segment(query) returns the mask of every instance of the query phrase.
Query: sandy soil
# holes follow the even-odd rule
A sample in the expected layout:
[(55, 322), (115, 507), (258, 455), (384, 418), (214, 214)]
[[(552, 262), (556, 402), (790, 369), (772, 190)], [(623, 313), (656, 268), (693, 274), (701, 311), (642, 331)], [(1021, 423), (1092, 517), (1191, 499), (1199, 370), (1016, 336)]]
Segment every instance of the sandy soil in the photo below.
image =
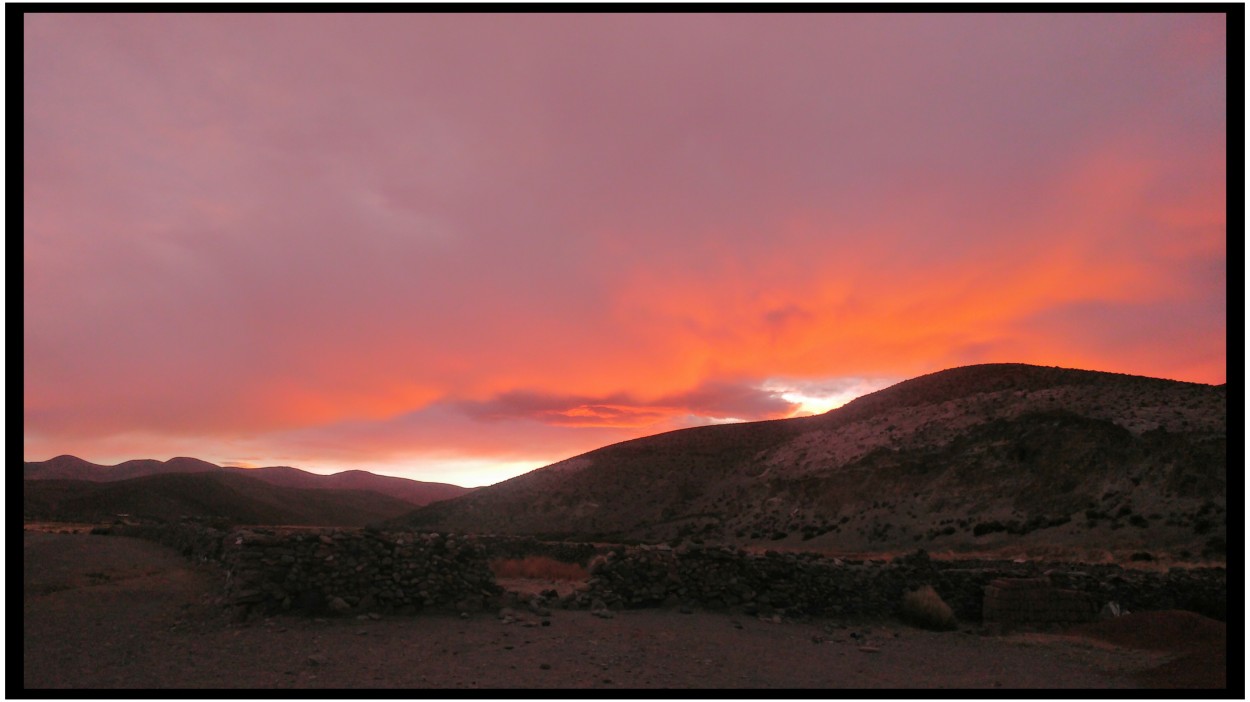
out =
[(1121, 688), (1224, 685), (1224, 624), (1183, 613), (1163, 614), (1144, 624), (1157, 632), (1173, 622), (1178, 631), (1201, 632), (1182, 641), (1142, 635), (1128, 618), (1062, 633), (991, 636), (974, 629), (940, 633), (917, 630), (892, 621), (768, 620), (722, 613), (645, 610), (617, 612), (611, 619), (555, 608), (546, 618), (525, 611), (503, 620), (494, 612), (469, 615), (324, 619), (287, 616), (235, 623), (219, 603), (220, 575), (209, 566), (195, 566), (162, 546), (128, 538), (25, 532), (23, 544), (23, 684), (25, 688), (454, 688), (458, 689), (531, 688), (623, 689), (636, 688)]

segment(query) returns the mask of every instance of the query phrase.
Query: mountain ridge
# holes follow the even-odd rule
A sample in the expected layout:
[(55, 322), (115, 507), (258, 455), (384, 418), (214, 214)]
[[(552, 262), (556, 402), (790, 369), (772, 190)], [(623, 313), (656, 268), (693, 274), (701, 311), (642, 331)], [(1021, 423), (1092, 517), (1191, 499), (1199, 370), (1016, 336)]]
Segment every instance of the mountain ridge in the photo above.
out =
[(411, 509), (412, 503), (369, 490), (299, 488), (276, 485), (235, 471), (158, 473), (120, 480), (92, 481), (56, 478), (24, 481), (24, 520), (32, 521), (109, 522), (122, 517), (148, 521), (173, 522), (185, 518), (209, 520), (217, 523), (320, 526), (361, 526), (401, 514)]
[(1122, 374), (1021, 364), (984, 364), (950, 369), (906, 380), (817, 416), (690, 428), (622, 442), (584, 453), (461, 497), (419, 509), (391, 522), (420, 528), (645, 541), (689, 539), (857, 550), (925, 547), (958, 549), (1086, 543), (1116, 549), (1164, 548), (1193, 554), (1219, 551), (1226, 497), (1226, 387)]
[(153, 475), (208, 473), (224, 474), (237, 473), (277, 486), (307, 489), (333, 489), (368, 490), (420, 506), (466, 493), (472, 489), (446, 483), (419, 481), (392, 476), (385, 476), (361, 470), (347, 470), (328, 475), (323, 475), (288, 466), (274, 466), (255, 468), (221, 466), (195, 458), (177, 457), (164, 461), (153, 459), (132, 459), (111, 466), (93, 463), (69, 454), (62, 454), (46, 461), (24, 462), (23, 480), (44, 480), (55, 479), (97, 482), (111, 482)]

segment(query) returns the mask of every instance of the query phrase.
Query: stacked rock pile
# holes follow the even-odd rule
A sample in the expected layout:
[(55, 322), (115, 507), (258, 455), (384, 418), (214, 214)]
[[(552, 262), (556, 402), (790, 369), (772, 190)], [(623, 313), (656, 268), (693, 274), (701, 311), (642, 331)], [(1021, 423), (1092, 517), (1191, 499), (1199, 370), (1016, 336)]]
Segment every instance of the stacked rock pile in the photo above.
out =
[(662, 605), (740, 610), (748, 614), (794, 613), (830, 616), (892, 613), (909, 583), (909, 566), (890, 567), (881, 563), (847, 562), (806, 554), (769, 552), (754, 554), (728, 547), (683, 546), (675, 549), (660, 545), (613, 550), (591, 568), (591, 578), (584, 589), (565, 598), (564, 606), (586, 607), (598, 600), (613, 608), (632, 608)]
[(222, 548), (227, 532), (216, 528), (191, 521), (184, 521), (179, 523), (119, 525), (112, 527), (111, 532), (120, 535), (141, 538), (171, 546), (185, 557), (197, 562), (219, 562), (222, 554)]
[(425, 609), (467, 612), (483, 610), (500, 591), (488, 567), (485, 551), (470, 538), (407, 532), (396, 533), (337, 529), (294, 531), (254, 529), (236, 531), (226, 537), (221, 560), (227, 571), (227, 599), (234, 604), (260, 608), (266, 611), (285, 610), (343, 613), (363, 612), (412, 613)]
[(169, 543), (191, 559), (220, 562), (226, 571), (228, 600), (251, 609), (354, 613), (410, 613), (429, 608), (466, 612), (494, 605), (500, 592), (487, 563), (492, 559), (544, 555), (567, 562), (590, 563), (591, 578), (575, 592), (558, 600), (558, 606), (604, 611), (657, 606), (730, 610), (759, 615), (895, 616), (904, 592), (930, 584), (961, 621), (978, 622), (985, 613), (985, 591), (994, 581), (1006, 578), (1044, 578), (1052, 588), (1087, 594), (1100, 605), (1113, 600), (1133, 611), (1184, 609), (1223, 621), (1226, 617), (1227, 589), (1225, 568), (1173, 568), (1167, 571), (1132, 570), (1113, 565), (1047, 563), (1027, 561), (936, 561), (921, 552), (887, 561), (826, 558), (813, 554), (766, 552), (760, 555), (735, 548), (690, 544), (675, 548), (664, 545), (605, 548), (590, 544), (541, 542), (523, 539), (341, 529), (249, 529), (226, 532), (196, 523), (115, 527), (114, 532)]
[(562, 599), (563, 607), (587, 608), (599, 600), (614, 609), (660, 606), (700, 607), (710, 609), (732, 609), (749, 614), (770, 614), (873, 617), (897, 615), (903, 593), (930, 584), (962, 621), (978, 621), (983, 617), (986, 587), (1003, 578), (1041, 578), (1053, 589), (1075, 591), (1077, 595), (1058, 597), (1100, 604), (1114, 599), (1132, 610), (1185, 608), (1218, 619), (1224, 618), (1226, 594), (1225, 569), (1173, 569), (1165, 573), (1129, 570), (1113, 565), (1081, 565), (1012, 561), (932, 561), (922, 552), (888, 562), (831, 559), (809, 554), (767, 552), (755, 554), (728, 547), (702, 547), (695, 545), (673, 549), (663, 545), (614, 549), (592, 565), (590, 579), (580, 590)]

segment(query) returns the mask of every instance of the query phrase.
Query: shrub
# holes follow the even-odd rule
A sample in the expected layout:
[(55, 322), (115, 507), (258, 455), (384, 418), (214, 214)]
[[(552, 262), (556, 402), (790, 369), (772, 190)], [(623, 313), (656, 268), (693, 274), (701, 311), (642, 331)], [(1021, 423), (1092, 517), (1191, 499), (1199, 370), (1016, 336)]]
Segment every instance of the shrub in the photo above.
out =
[(901, 608), (901, 614), (906, 621), (918, 627), (936, 630), (953, 630), (957, 624), (952, 611), (931, 586), (925, 585), (916, 590), (908, 592), (903, 597)]
[(1226, 538), (1218, 536), (1213, 536), (1207, 540), (1206, 544), (1203, 550), (1203, 555), (1208, 557), (1213, 556), (1224, 556), (1227, 552)]
[(516, 578), (578, 581), (587, 579), (589, 575), (587, 569), (575, 563), (567, 563), (544, 556), (528, 556), (520, 559), (497, 559), (490, 562), (489, 567), (496, 578)]
[(1000, 522), (996, 520), (997, 521), (979, 523), (973, 527), (973, 532), (974, 536), (981, 536), (987, 534), (1006, 530), (1006, 526)]

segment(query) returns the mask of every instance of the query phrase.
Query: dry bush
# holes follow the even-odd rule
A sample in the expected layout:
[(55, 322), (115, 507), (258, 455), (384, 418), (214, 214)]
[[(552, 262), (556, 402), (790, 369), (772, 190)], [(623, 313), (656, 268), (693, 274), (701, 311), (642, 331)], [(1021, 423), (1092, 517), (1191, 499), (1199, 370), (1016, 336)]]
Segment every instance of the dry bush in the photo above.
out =
[(567, 563), (544, 556), (528, 556), (520, 559), (496, 559), (489, 563), (490, 569), (496, 578), (512, 578), (575, 581), (585, 580), (588, 576), (587, 569), (575, 563)]
[(903, 598), (901, 610), (903, 617), (911, 623), (919, 627), (937, 630), (950, 630), (956, 628), (956, 621), (952, 611), (931, 586), (925, 585), (916, 590), (906, 593)]

